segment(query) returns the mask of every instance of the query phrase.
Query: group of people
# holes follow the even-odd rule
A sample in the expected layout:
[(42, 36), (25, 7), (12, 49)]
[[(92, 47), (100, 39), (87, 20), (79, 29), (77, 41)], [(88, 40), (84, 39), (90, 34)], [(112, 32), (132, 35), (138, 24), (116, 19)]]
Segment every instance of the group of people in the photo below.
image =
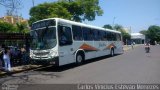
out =
[(15, 59), (19, 59), (16, 57), (20, 57), (19, 60), (19, 62), (26, 61), (27, 57), (26, 55), (26, 51), (24, 47), (21, 48), (20, 53), (19, 55), (16, 51), (12, 50), (13, 48), (5, 46), (6, 45), (1, 45), (0, 48), (0, 69), (10, 72), (11, 70), (11, 66), (15, 65), (13, 64), (14, 60)]

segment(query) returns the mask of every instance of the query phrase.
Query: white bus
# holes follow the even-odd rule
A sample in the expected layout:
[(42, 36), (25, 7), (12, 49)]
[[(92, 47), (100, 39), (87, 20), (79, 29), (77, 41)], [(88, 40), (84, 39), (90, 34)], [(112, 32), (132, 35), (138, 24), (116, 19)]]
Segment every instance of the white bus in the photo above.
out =
[(100, 57), (105, 55), (109, 55), (113, 56), (115, 54), (119, 54), (123, 53), (123, 49), (121, 33), (117, 31), (113, 30), (106, 29), (89, 25), (84, 24), (59, 18), (48, 18), (50, 19), (46, 19), (38, 21), (32, 24), (31, 30), (30, 34), (32, 38), (31, 42), (30, 55), (30, 59), (36, 63), (41, 64), (54, 64), (58, 66), (64, 65), (72, 63), (77, 63), (79, 64), (86, 60), (90, 60), (93, 58)]

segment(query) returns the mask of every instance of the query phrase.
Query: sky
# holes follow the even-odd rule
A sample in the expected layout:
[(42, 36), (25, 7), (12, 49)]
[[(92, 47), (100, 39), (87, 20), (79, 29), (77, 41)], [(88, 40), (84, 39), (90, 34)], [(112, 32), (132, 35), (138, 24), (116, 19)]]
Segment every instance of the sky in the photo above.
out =
[[(102, 27), (106, 24), (109, 24), (113, 26), (116, 24), (122, 25), (125, 28), (131, 29), (132, 33), (134, 33), (138, 32), (142, 30), (147, 30), (149, 26), (153, 25), (157, 25), (160, 26), (160, 0), (99, 0), (99, 5), (102, 9), (104, 13), (103, 14), (102, 16), (96, 16), (95, 20), (93, 21), (86, 21), (82, 23), (84, 23), (96, 26)], [(18, 12), (23, 18), (28, 19), (29, 19), (29, 11), (30, 9), (33, 5), (32, 0), (22, 0), (22, 7)], [(35, 6), (42, 3), (47, 2), (53, 2), (58, 0), (34, 0), (34, 4)], [(0, 17), (1, 17), (5, 16), (6, 10), (1, 4), (0, 6)]]

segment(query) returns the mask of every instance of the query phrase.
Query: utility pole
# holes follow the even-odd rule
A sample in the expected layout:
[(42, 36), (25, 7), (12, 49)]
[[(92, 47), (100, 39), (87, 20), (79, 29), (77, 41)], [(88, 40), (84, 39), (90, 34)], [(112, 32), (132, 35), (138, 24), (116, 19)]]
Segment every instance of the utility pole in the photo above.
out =
[(132, 33), (132, 29), (130, 25), (130, 33), (129, 31), (130, 35)]
[(112, 24), (113, 27), (115, 22), (116, 17), (113, 18), (113, 24), (112, 22), (113, 26)]
[(33, 8), (34, 6), (34, 0), (32, 0)]

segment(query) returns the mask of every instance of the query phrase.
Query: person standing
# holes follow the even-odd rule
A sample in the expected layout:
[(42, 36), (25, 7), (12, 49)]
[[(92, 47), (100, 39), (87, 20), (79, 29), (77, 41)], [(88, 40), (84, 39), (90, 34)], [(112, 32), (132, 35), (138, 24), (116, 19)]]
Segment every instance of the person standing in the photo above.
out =
[(134, 48), (134, 42), (131, 42), (131, 46), (133, 50)]
[(7, 71), (11, 71), (10, 56), (10, 51), (8, 47), (5, 47), (3, 58), (5, 67), (3, 68)]
[(3, 58), (3, 51), (1, 45), (0, 47), (0, 69), (2, 69), (3, 65), (2, 66)]
[(21, 49), (22, 60), (22, 64), (25, 65), (29, 64), (28, 63), (27, 54), (25, 46), (26, 47), (24, 44), (23, 47)]
[(5, 45), (4, 44), (0, 46), (0, 69), (3, 69), (4, 65), (3, 55), (4, 53), (4, 49)]

